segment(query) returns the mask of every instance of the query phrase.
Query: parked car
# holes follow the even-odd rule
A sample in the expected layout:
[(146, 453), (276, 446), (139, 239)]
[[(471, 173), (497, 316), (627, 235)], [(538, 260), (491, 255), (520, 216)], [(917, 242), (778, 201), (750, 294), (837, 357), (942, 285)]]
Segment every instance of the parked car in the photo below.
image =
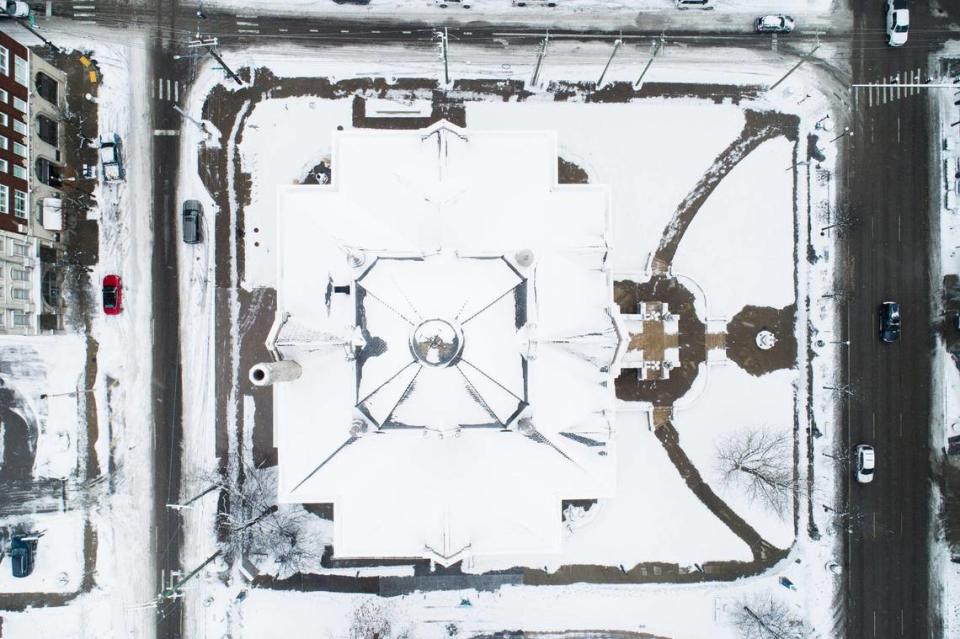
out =
[(907, 42), (909, 29), (909, 24), (910, 20), (907, 0), (887, 0), (885, 18), (886, 24), (887, 42), (889, 46), (898, 47), (903, 45)]
[(875, 452), (872, 446), (865, 444), (860, 444), (855, 448), (856, 456), (856, 478), (859, 483), (869, 483), (873, 480), (875, 465)]
[(0, 17), (27, 18), (30, 14), (30, 8), (27, 2), (20, 0), (8, 0), (2, 4), (4, 10), (0, 13)]
[(557, 6), (557, 2), (554, 0), (513, 0), (512, 4), (517, 7), (536, 6), (540, 6), (553, 7)]
[(104, 277), (102, 285), (102, 301), (104, 313), (108, 315), (117, 315), (123, 310), (122, 303), (122, 282), (120, 276), (113, 274), (109, 274)]
[(795, 22), (792, 17), (783, 15), (769, 15), (756, 18), (755, 29), (757, 33), (789, 33), (793, 31), (795, 27)]
[(32, 573), (34, 566), (34, 556), (37, 543), (35, 539), (28, 539), (21, 535), (12, 537), (9, 554), (12, 564), (12, 575), (16, 578), (23, 578), (28, 576)]
[(184, 242), (188, 244), (197, 244), (203, 242), (202, 225), (202, 204), (196, 200), (185, 200), (182, 206), (182, 237)]
[(465, 9), (471, 8), (472, 4), (471, 0), (434, 0), (435, 5), (440, 8), (447, 8), (451, 6), (459, 6)]
[(122, 181), (125, 176), (122, 155), (122, 142), (120, 138), (116, 133), (110, 139), (101, 139), (99, 152), (103, 176), (103, 179), (108, 182), (115, 182)]
[(901, 325), (901, 320), (899, 306), (896, 302), (886, 301), (882, 303), (880, 311), (880, 337), (883, 342), (892, 343), (897, 341), (900, 335)]
[(688, 9), (713, 9), (713, 0), (675, 0), (675, 5), (677, 9), (685, 10)]

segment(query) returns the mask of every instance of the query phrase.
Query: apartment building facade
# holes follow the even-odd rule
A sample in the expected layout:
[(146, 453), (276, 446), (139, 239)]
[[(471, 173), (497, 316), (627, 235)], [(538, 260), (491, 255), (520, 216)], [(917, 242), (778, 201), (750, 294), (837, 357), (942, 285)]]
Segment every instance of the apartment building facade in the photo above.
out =
[(61, 168), (62, 128), (61, 122), (65, 104), (66, 75), (5, 33), (0, 33), (0, 334), (35, 334), (63, 330), (64, 304), (61, 296), (63, 212)]

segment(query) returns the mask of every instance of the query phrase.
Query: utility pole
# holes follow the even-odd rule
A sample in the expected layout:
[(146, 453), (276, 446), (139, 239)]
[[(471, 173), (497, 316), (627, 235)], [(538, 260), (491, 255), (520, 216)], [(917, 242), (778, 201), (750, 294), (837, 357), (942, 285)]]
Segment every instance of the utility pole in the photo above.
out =
[(171, 583), (169, 587), (164, 588), (161, 592), (159, 598), (164, 599), (175, 597), (179, 595), (181, 586), (195, 576), (205, 567), (217, 558), (221, 554), (222, 550), (218, 550), (184, 577), (175, 583)]
[(445, 87), (449, 86), (450, 81), (448, 59), (448, 28), (444, 27), (442, 32), (436, 32), (440, 39), (441, 51), (443, 60), (444, 70), (444, 85)]
[(549, 32), (547, 32), (541, 44), (536, 64), (530, 82), (531, 86), (536, 86), (538, 82), (540, 73), (542, 67), (542, 63), (545, 57), (548, 45), (549, 37)]
[(219, 63), (226, 72), (230, 78), (234, 80), (237, 84), (242, 86), (243, 82), (224, 61), (215, 50), (214, 47), (218, 45), (218, 41), (216, 38), (204, 39), (199, 38), (190, 42), (188, 46), (192, 48), (196, 48), (200, 47), (205, 48), (210, 55)]
[[(55, 45), (36, 30), (24, 19), (16, 19), (15, 21), (21, 26), (29, 31), (38, 38), (49, 48), (55, 52), (60, 54), (61, 49)], [(13, 18), (13, 14), (5, 11), (9, 15)]]
[(176, 111), (183, 117), (191, 122), (196, 125), (201, 132), (205, 134), (205, 136), (209, 138), (209, 132), (206, 127), (204, 123), (198, 121), (183, 110), (177, 105), (174, 105), (173, 108)]
[(783, 76), (767, 89), (771, 91), (781, 84), (789, 76), (800, 67), (803, 63), (811, 58), (815, 52), (819, 49), (820, 45), (818, 43), (810, 52), (805, 55)]
[(652, 54), (634, 85), (635, 90), (639, 90), (642, 86), (643, 79), (651, 66), (654, 60), (662, 49), (665, 40), (663, 32), (660, 37), (654, 41)]
[(603, 80), (618, 50), (622, 44), (622, 39), (617, 39), (614, 43), (614, 47), (608, 60), (602, 71), (598, 80), (596, 84), (596, 88), (600, 88), (603, 82)]

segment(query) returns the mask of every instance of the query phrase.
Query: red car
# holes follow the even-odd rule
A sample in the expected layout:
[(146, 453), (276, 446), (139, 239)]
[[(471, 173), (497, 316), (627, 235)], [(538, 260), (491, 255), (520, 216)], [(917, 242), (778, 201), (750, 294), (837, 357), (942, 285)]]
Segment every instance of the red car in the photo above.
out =
[(102, 300), (104, 313), (108, 315), (118, 315), (122, 310), (122, 286), (121, 279), (118, 275), (110, 274), (104, 277), (102, 287)]

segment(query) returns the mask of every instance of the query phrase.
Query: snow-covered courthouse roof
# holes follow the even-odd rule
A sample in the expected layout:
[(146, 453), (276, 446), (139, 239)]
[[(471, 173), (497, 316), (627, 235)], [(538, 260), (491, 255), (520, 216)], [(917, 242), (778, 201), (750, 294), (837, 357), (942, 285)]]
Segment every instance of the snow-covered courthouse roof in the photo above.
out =
[(612, 427), (613, 379), (625, 340), (612, 297), (612, 279), (607, 264), (610, 224), (608, 189), (597, 185), (557, 185), (557, 142), (554, 133), (472, 131), (441, 122), (423, 131), (350, 131), (335, 134), (331, 185), (282, 187), (278, 195), (277, 255), (279, 266), (277, 319), (267, 344), (279, 359), (299, 363), (299, 377), (274, 385), (274, 422), (282, 502), (334, 502), (334, 551), (337, 557), (427, 557), (446, 565), (468, 555), (558, 553), (561, 542), (561, 500), (610, 497), (614, 490), (616, 450)]

